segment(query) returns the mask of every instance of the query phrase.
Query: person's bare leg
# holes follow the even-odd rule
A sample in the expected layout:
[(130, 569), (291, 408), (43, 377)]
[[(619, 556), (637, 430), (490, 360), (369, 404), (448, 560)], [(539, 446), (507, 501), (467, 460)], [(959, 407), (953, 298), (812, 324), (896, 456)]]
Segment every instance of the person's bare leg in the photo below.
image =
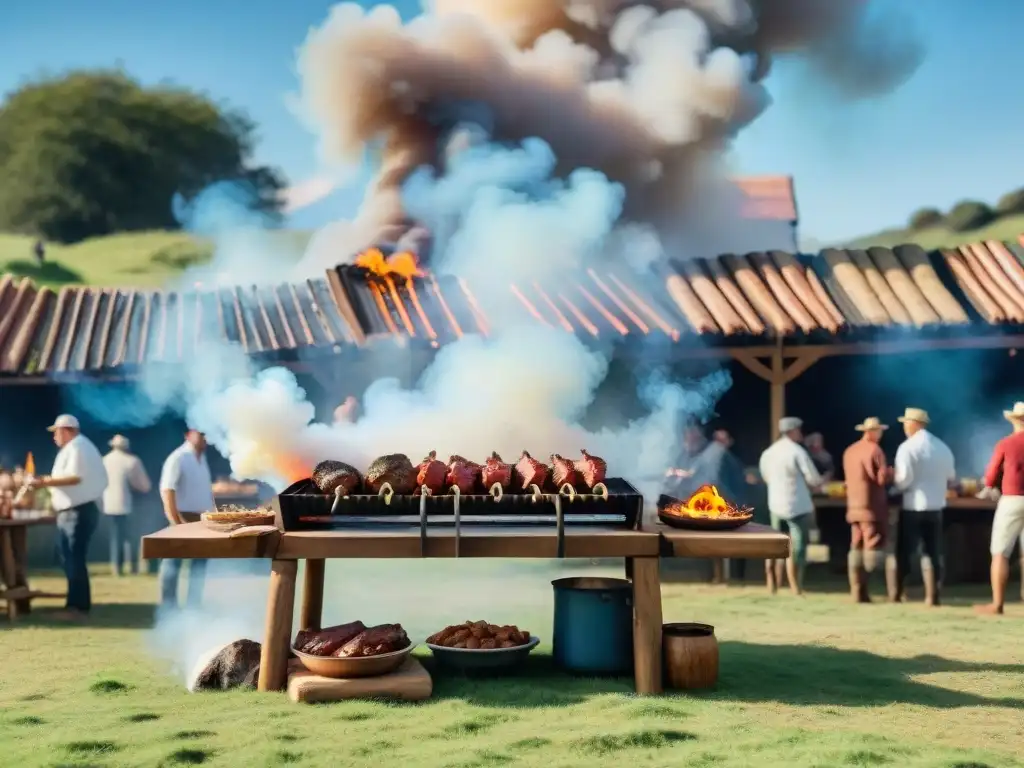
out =
[(768, 590), (771, 595), (777, 594), (778, 582), (776, 575), (775, 562), (774, 560), (766, 560), (765, 563), (766, 581)]
[(785, 568), (791, 591), (796, 596), (802, 596), (802, 585), (800, 581), (796, 560), (790, 556), (785, 562)]
[(993, 555), (990, 568), (990, 576), (993, 598), (991, 604), (979, 605), (975, 606), (975, 611), (980, 614), (987, 615), (996, 615), (1004, 613), (1005, 594), (1009, 579), (1009, 559), (1002, 555)]
[(780, 589), (784, 587), (787, 573), (786, 570), (786, 560), (778, 559), (774, 561), (774, 570), (776, 583)]

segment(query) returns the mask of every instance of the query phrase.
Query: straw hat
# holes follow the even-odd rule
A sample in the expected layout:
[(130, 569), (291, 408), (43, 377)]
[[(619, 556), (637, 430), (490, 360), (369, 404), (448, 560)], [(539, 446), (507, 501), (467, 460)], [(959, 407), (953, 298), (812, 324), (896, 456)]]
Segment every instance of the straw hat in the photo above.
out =
[(904, 415), (898, 418), (898, 421), (902, 423), (909, 422), (915, 422), (923, 425), (927, 425), (931, 422), (928, 413), (924, 409), (909, 407), (905, 408)]
[(888, 425), (882, 423), (878, 417), (871, 416), (873, 417), (867, 417), (862, 423), (855, 426), (855, 430), (862, 432), (881, 430), (883, 431), (888, 429)]
[(122, 435), (118, 434), (113, 436), (108, 445), (112, 448), (119, 449), (127, 451), (130, 447), (130, 443), (128, 439)]
[(1003, 411), (1004, 418), (1011, 421), (1020, 420), (1024, 420), (1024, 402), (1016, 402), (1011, 410), (1007, 411)]

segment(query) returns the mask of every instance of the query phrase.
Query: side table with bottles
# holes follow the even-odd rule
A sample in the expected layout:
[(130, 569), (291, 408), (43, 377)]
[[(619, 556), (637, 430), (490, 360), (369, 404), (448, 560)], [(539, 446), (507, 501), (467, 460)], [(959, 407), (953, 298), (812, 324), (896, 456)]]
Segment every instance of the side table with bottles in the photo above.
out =
[(28, 581), (27, 565), (28, 551), (28, 528), (55, 524), (56, 518), (53, 514), (48, 493), (20, 494), (13, 496), (0, 492), (0, 580), (2, 584), (0, 591), (0, 601), (6, 602), (8, 620), (15, 621), (19, 616), (31, 613), (31, 600), (38, 598), (62, 599), (66, 595), (31, 589)]

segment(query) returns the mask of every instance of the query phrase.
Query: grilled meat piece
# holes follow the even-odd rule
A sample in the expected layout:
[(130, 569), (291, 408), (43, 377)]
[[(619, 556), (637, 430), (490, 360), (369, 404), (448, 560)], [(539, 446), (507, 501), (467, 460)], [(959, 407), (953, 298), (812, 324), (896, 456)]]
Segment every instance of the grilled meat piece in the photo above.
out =
[(515, 467), (516, 485), (523, 490), (529, 490), (531, 485), (535, 484), (542, 489), (549, 475), (549, 468), (532, 457), (525, 449)]
[(349, 495), (358, 490), (362, 481), (360, 474), (355, 468), (345, 463), (336, 461), (323, 461), (315, 466), (312, 476), (312, 480), (319, 490), (326, 494), (335, 494), (340, 486), (342, 496)]
[(426, 641), (433, 645), (452, 648), (479, 649), (491, 649), (516, 647), (527, 644), (530, 639), (530, 633), (513, 625), (500, 626), (481, 621), (449, 626), (429, 637)]
[(400, 624), (383, 624), (366, 629), (350, 640), (332, 655), (336, 657), (361, 657), (374, 656), (401, 650), (409, 646), (410, 642), (407, 633)]
[(556, 489), (560, 489), (565, 485), (575, 486), (579, 479), (573, 462), (557, 454), (553, 454), (550, 458), (552, 469), (552, 479)]
[(457, 486), (461, 494), (470, 494), (474, 492), (479, 474), (479, 470), (470, 465), (457, 460), (449, 466), (445, 481), (447, 487)]
[(447, 466), (436, 458), (436, 451), (431, 451), (417, 467), (418, 474), (416, 480), (418, 490), (425, 484), (434, 495), (438, 494), (444, 491), (447, 472)]
[(512, 477), (512, 466), (504, 462), (496, 452), (492, 452), (491, 456), (487, 459), (481, 471), (481, 480), (485, 489), (489, 490), (494, 484), (498, 484), (503, 489), (507, 489), (511, 483)]
[(590, 489), (596, 485), (604, 482), (606, 478), (607, 468), (607, 463), (602, 458), (591, 455), (585, 449), (581, 449), (582, 458), (577, 460), (574, 465), (577, 473), (583, 485)]
[(300, 652), (317, 656), (331, 656), (336, 651), (365, 630), (366, 626), (360, 620), (319, 630), (304, 630), (297, 633), (293, 647)]
[(417, 475), (417, 470), (405, 454), (391, 454), (379, 457), (373, 461), (366, 473), (365, 480), (368, 490), (372, 493), (378, 493), (384, 483), (388, 483), (396, 494), (404, 495), (411, 494), (416, 487)]

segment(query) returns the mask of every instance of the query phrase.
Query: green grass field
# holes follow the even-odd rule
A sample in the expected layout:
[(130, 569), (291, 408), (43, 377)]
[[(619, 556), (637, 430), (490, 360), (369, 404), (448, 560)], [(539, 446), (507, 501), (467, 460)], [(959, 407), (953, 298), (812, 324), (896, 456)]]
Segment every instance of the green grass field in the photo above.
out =
[[(848, 766), (975, 768), (1024, 765), (1024, 645), (1020, 642), (1024, 611), (1018, 603), (1004, 619), (975, 618), (962, 598), (936, 611), (915, 604), (852, 606), (840, 592), (770, 598), (758, 587), (664, 586), (665, 620), (702, 620), (716, 625), (721, 643), (721, 678), (716, 692), (647, 698), (630, 695), (630, 681), (577, 679), (555, 674), (541, 652), (519, 678), (484, 682), (435, 677), (435, 698), (417, 706), (358, 701), (309, 707), (291, 704), (283, 695), (242, 692), (190, 694), (146, 650), (145, 629), (151, 625), (156, 581), (146, 576), (118, 580), (94, 579), (95, 609), (91, 627), (64, 627), (48, 622), (45, 604), (14, 627), (0, 623), (0, 764), (7, 766), (315, 766), (447, 766), (451, 768), (601, 766)], [(550, 607), (536, 605), (536, 617), (522, 616), (518, 622), (550, 638)], [(61, 588), (58, 578), (36, 578), (41, 588)], [(495, 594), (491, 611), (501, 613), (503, 599)], [(444, 602), (459, 601), (456, 590)]]

